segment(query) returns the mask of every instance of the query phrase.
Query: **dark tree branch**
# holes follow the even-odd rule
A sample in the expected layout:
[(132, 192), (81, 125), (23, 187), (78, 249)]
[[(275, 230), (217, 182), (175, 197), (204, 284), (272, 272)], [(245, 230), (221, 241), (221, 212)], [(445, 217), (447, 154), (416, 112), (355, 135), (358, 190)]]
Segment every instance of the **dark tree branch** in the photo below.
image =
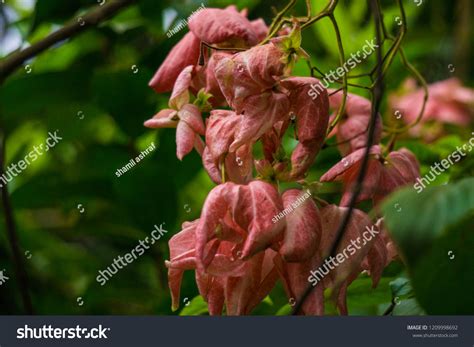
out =
[[(5, 217), (7, 236), (12, 250), (15, 273), (18, 282), (23, 303), (26, 314), (34, 314), (33, 308), (29, 293), (28, 278), (20, 248), (15, 225), (12, 208), (10, 200), (7, 186), (0, 183), (2, 205)], [(0, 178), (5, 174), (4, 166), (5, 162), (5, 147), (6, 137), (1, 128), (0, 131)]]
[[(376, 52), (377, 57), (376, 78), (372, 95), (372, 106), (370, 123), (366, 147), (360, 170), (357, 179), (355, 187), (352, 193), (348, 209), (336, 233), (337, 236), (331, 248), (330, 255), (335, 256), (340, 243), (351, 218), (358, 197), (362, 190), (363, 182), (366, 176), (370, 153), (370, 150), (374, 142), (375, 126), (378, 112), (380, 105), (384, 87), (382, 69), (383, 69), (381, 35), (381, 14), (376, 0), (370, 0), (371, 9), (373, 14), (376, 30), (376, 38), (378, 45)], [(314, 288), (321, 284), (318, 282), (315, 287), (309, 284), (305, 291), (293, 310), (293, 314), (298, 314), (302, 306), (309, 295)]]
[(22, 50), (13, 53), (0, 62), (0, 85), (11, 74), (27, 60), (35, 56), (49, 48), (55, 44), (62, 41), (73, 37), (91, 27), (97, 26), (98, 24), (111, 17), (123, 9), (129, 6), (137, 0), (113, 0), (102, 6), (98, 6), (93, 10), (86, 14), (73, 20), (60, 29), (34, 44)]

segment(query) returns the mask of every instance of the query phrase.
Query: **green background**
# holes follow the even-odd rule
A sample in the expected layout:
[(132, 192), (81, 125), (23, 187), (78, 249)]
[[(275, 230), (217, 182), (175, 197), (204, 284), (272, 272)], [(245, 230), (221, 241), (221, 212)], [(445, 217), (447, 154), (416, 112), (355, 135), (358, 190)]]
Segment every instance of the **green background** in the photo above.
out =
[[(48, 131), (58, 130), (63, 140), (24, 171), (9, 186), (22, 251), (32, 255), (25, 259), (35, 311), (40, 314), (206, 314), (207, 310), (198, 294), (192, 272), (187, 273), (183, 281), (181, 310), (172, 313), (164, 260), (168, 258), (167, 239), (180, 230), (181, 222), (198, 218), (204, 199), (213, 185), (201, 165), (200, 158), (194, 151), (181, 162), (175, 156), (175, 133), (172, 128), (156, 131), (144, 128), (142, 123), (167, 104), (168, 94), (157, 95), (146, 85), (173, 45), (186, 33), (187, 28), (167, 39), (166, 31), (201, 5), (201, 1), (138, 0), (136, 4), (98, 27), (55, 46), (28, 62), (31, 74), (22, 65), (0, 88), (0, 123), (7, 133), (7, 164), (16, 163), (46, 138)], [(408, 57), (430, 82), (457, 76), (466, 84), (472, 86), (474, 78), (469, 62), (473, 60), (471, 28), (460, 25), (462, 16), (473, 12), (471, 1), (429, 0), (418, 6), (412, 1), (404, 1), (409, 31), (403, 45)], [(7, 0), (1, 6), (1, 47), (12, 34), (22, 37), (22, 44), (37, 42), (69, 20), (75, 20), (98, 3), (93, 0), (39, 0), (35, 1)], [(366, 315), (383, 314), (395, 295), (406, 298), (395, 309), (394, 314), (423, 314), (412, 293), (407, 272), (399, 261), (387, 267), (378, 288), (372, 290), (370, 278), (363, 274), (350, 286), (348, 296), (350, 313)], [(374, 31), (365, 0), (341, 1), (336, 13), (347, 57), (374, 37)], [(325, 19), (303, 32), (303, 48), (311, 54), (312, 63), (324, 72), (338, 67), (336, 40), (329, 20)], [(0, 266), (10, 278), (0, 289), (0, 314), (22, 314), (23, 310), (6, 235), (4, 215), (0, 213)], [(408, 139), (399, 142), (415, 151), (422, 164), (422, 174), (434, 162), (452, 152), (456, 145), (464, 143), (471, 130), (452, 127), (449, 136), (429, 145)], [(168, 233), (142, 256), (117, 274), (102, 287), (95, 281), (98, 272), (110, 265), (115, 257), (129, 252), (158, 225), (163, 224)], [(272, 16), (271, 5), (281, 9), (282, 1), (245, 0), (241, 1), (202, 1), (206, 7), (223, 7), (234, 2), (240, 9), (248, 7), (250, 19), (261, 17), (270, 25)], [(291, 309), (280, 285), (256, 310), (254, 314), (286, 314)], [(310, 174), (310, 178), (317, 178), (341, 158), (334, 147), (322, 151)], [(387, 95), (398, 88), (408, 74), (397, 57), (386, 77)], [(471, 157), (439, 178), (436, 184), (473, 175), (474, 165)], [(153, 141), (157, 149), (118, 179), (114, 173)], [(397, 29), (398, 8), (390, 1), (382, 1), (385, 22), (393, 30)], [(298, 63), (295, 75), (310, 75), (306, 64)], [(374, 60), (370, 59), (353, 72), (366, 72), (373, 66)], [(382, 107), (385, 119), (393, 118), (384, 98)], [(304, 1), (298, 1), (296, 13), (305, 15)], [(321, 197), (337, 202), (336, 195), (325, 192)], [(325, 1), (314, 1), (317, 10)], [(6, 21), (6, 12), (17, 15)], [(328, 313), (334, 313), (334, 308), (328, 305)]]

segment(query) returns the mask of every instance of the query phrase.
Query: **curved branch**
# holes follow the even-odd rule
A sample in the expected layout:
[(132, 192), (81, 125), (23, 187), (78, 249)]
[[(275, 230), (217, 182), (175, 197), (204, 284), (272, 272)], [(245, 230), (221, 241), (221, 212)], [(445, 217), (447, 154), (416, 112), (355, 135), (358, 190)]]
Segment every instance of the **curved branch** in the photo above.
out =
[[(347, 97), (347, 75), (343, 73), (342, 79), (343, 77), (342, 84), (343, 96), (341, 104), (333, 121), (330, 125), (327, 131), (327, 134), (330, 134), (341, 118), (345, 110), (346, 103)], [(344, 49), (343, 48), (342, 41), (338, 25), (335, 18), (333, 12), (329, 16), (330, 19), (334, 28), (337, 40), (339, 56), (339, 62), (341, 67), (343, 67), (345, 63)]]
[[(355, 187), (352, 193), (347, 212), (344, 216), (343, 220), (339, 226), (336, 235), (336, 239), (333, 243), (329, 254), (334, 256), (338, 248), (349, 223), (358, 197), (362, 190), (362, 185), (366, 175), (369, 159), (370, 150), (373, 144), (374, 140), (376, 120), (382, 97), (384, 88), (383, 84), (382, 63), (382, 51), (381, 44), (379, 44), (376, 50), (377, 58), (377, 76), (376, 81), (372, 95), (372, 106), (368, 137), (364, 155), (358, 175)], [(379, 8), (377, 5), (377, 0), (372, 0), (370, 1), (375, 23), (376, 31), (376, 37), (377, 43), (381, 42), (382, 35), (381, 30), (381, 20)], [(297, 303), (292, 313), (294, 315), (299, 313), (302, 306), (315, 286), (309, 284), (305, 291)], [(316, 286), (321, 285), (320, 281)]]
[(20, 51), (15, 52), (6, 57), (0, 64), (0, 84), (19, 67), (27, 60), (35, 56), (61, 41), (73, 37), (91, 27), (95, 26), (119, 12), (121, 10), (129, 6), (137, 0), (114, 0), (102, 6), (99, 6), (85, 15), (76, 18), (60, 29), (34, 44)]

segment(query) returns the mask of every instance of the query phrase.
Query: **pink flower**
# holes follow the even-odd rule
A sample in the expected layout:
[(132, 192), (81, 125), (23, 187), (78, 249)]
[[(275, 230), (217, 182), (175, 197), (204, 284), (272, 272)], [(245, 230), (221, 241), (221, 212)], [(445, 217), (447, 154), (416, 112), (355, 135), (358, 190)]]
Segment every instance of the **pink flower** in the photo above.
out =
[(196, 66), (196, 73), (193, 79), (192, 84), (193, 89), (197, 90), (204, 89), (205, 92), (212, 95), (212, 97), (209, 101), (213, 106), (217, 107), (226, 105), (224, 97), (220, 89), (220, 87), (215, 75), (215, 70), (217, 65), (223, 58), (231, 56), (231, 54), (222, 52), (216, 52), (207, 60), (204, 66)]
[(171, 90), (180, 72), (188, 65), (197, 65), (200, 53), (200, 46), (202, 41), (224, 47), (249, 47), (257, 44), (264, 31), (263, 26), (261, 22), (253, 23), (249, 21), (244, 15), (239, 13), (234, 6), (230, 6), (225, 9), (218, 9), (212, 8), (204, 9), (198, 12), (190, 18), (189, 23), (190, 32), (183, 37), (170, 52), (165, 59), (160, 67), (156, 72), (149, 84), (157, 93), (167, 92)]
[[(404, 148), (390, 153), (386, 158), (383, 158), (379, 145), (371, 147), (370, 156), (366, 176), (364, 180), (362, 191), (356, 202), (372, 199), (376, 204), (387, 195), (400, 187), (410, 183), (414, 183), (419, 176), (419, 164), (415, 156), (408, 150)], [(362, 148), (353, 152), (344, 158), (320, 178), (321, 182), (336, 181), (342, 181), (344, 186), (344, 193), (341, 200), (340, 206), (347, 206), (351, 198), (353, 185), (356, 181), (366, 149)]]
[(204, 9), (198, 12), (189, 19), (189, 29), (202, 41), (213, 44), (220, 44), (225, 42), (233, 47), (245, 47), (252, 46), (258, 43), (257, 35), (254, 30), (254, 28), (248, 19), (233, 7), (229, 7), (225, 9), (212, 8)]
[(268, 31), (269, 29), (263, 19), (259, 18), (250, 22), (253, 29), (257, 37), (258, 42), (259, 41), (263, 41), (266, 37), (268, 35)]
[[(362, 264), (363, 260), (368, 254), (374, 242), (375, 238), (370, 238), (367, 228), (371, 226), (371, 221), (367, 214), (360, 210), (355, 209), (347, 226), (343, 236), (336, 251), (336, 255), (341, 254), (345, 260), (337, 259), (338, 265), (332, 270), (326, 266), (325, 268), (321, 267), (320, 273), (315, 272), (317, 279), (321, 274), (326, 276), (323, 281), (324, 287), (331, 287), (336, 298), (338, 307), (341, 314), (347, 314), (346, 294), (347, 288), (362, 270)], [(321, 217), (323, 229), (320, 248), (324, 259), (330, 255), (329, 253), (332, 248), (337, 236), (336, 233), (344, 216), (347, 212), (347, 208), (334, 205), (329, 205), (321, 209)], [(326, 273), (322, 270), (326, 269)]]
[(297, 189), (291, 189), (284, 192), (282, 196), (284, 211), (290, 211), (286, 217), (286, 228), (284, 232), (284, 236), (279, 251), (285, 261), (290, 262), (299, 262), (304, 261), (312, 257), (318, 249), (322, 231), (321, 220), (318, 208), (312, 199), (309, 192), (304, 192)]
[[(294, 263), (289, 263), (285, 262), (279, 257), (275, 258), (275, 263), (282, 283), (291, 305), (294, 305), (303, 295), (308, 286), (308, 275), (312, 270), (317, 269), (321, 262), (319, 253), (317, 253), (312, 257), (304, 262)], [(319, 286), (313, 289), (303, 304), (300, 312), (305, 315), (324, 315), (324, 290), (323, 286)]]
[(271, 91), (275, 85), (284, 75), (288, 73), (294, 62), (298, 57), (305, 54), (301, 47), (301, 33), (298, 23), (295, 26), (289, 35), (273, 38), (268, 44), (257, 46), (243, 52), (238, 53), (230, 57), (223, 58), (217, 65), (215, 70), (215, 74), (222, 91), (229, 105), (239, 114), (252, 112), (252, 103), (247, 103), (247, 98), (252, 96), (256, 97), (262, 93)]
[(271, 43), (263, 46), (257, 46), (251, 49), (233, 56), (222, 58), (215, 68), (215, 75), (228, 104), (234, 109), (240, 120), (234, 133), (233, 140), (229, 147), (229, 151), (233, 152), (244, 144), (253, 144), (277, 122), (288, 114), (289, 101), (286, 95), (280, 92), (272, 90), (277, 81), (276, 77), (283, 73), (284, 65), (281, 61), (282, 51)]
[[(207, 249), (207, 255), (212, 257), (205, 271), (198, 268), (196, 257), (196, 230), (199, 220), (183, 223), (183, 230), (171, 238), (169, 242), (170, 252), (170, 261), (167, 261), (169, 286), (172, 294), (172, 310), (178, 310), (181, 282), (185, 270), (195, 270), (196, 280), (200, 294), (208, 304), (209, 314), (214, 315), (221, 315), (225, 303), (227, 315), (236, 315), (249, 314), (253, 308), (265, 298), (274, 286), (278, 276), (277, 272), (273, 264), (273, 259), (276, 253), (270, 249), (260, 253), (246, 261), (235, 258), (232, 243), (228, 241), (214, 240)], [(229, 232), (225, 229), (224, 233)]]
[(201, 153), (204, 147), (201, 139), (198, 135), (204, 135), (205, 131), (205, 127), (201, 115), (199, 108), (195, 105), (189, 103), (189, 93), (188, 89), (191, 81), (192, 66), (187, 66), (179, 75), (174, 86), (172, 95), (169, 101), (169, 105), (170, 109), (166, 109), (162, 110), (151, 119), (146, 121), (144, 125), (150, 128), (176, 128), (177, 157), (181, 160), (187, 154), (195, 147)]
[[(358, 95), (349, 93), (347, 96), (345, 110), (343, 117), (334, 129), (330, 136), (336, 135), (339, 151), (344, 156), (349, 154), (360, 148), (366, 147), (367, 143), (368, 129), (371, 116), (371, 102), (368, 100)], [(343, 96), (343, 92), (337, 92), (329, 97), (330, 105), (334, 112), (332, 117), (334, 118), (342, 102)], [(380, 142), (382, 133), (382, 122), (379, 113), (377, 116), (374, 140), (375, 145)], [(335, 90), (329, 90), (330, 94)]]
[(271, 184), (261, 181), (253, 181), (246, 185), (239, 185), (231, 182), (227, 182), (216, 187), (210, 192), (203, 207), (199, 224), (196, 230), (196, 247), (198, 263), (203, 270), (207, 267), (211, 258), (205, 256), (206, 246), (215, 239), (231, 241), (235, 244), (233, 251), (239, 258), (246, 259), (261, 251), (266, 249), (281, 239), (284, 227), (284, 223), (273, 223), (272, 218), (282, 210), (282, 201), (277, 191)]
[(215, 75), (222, 91), (229, 105), (239, 114), (246, 111), (250, 111), (246, 99), (250, 96), (257, 96), (263, 92), (270, 91), (284, 71), (285, 65), (282, 61), (285, 52), (272, 43), (257, 46), (243, 52), (234, 55), (230, 57), (223, 57), (217, 65), (215, 69)]
[[(428, 86), (428, 98), (422, 120), (424, 122), (431, 120), (436, 120), (445, 123), (456, 124), (462, 126), (466, 126), (473, 122), (474, 90), (463, 86), (457, 77), (445, 80), (434, 83)], [(391, 108), (400, 112), (403, 120), (407, 123), (411, 123), (415, 121), (419, 114), (423, 103), (424, 93), (422, 88), (416, 88), (414, 79), (410, 79), (405, 82), (405, 90), (403, 95), (392, 95), (390, 99)]]
[(218, 183), (222, 182), (221, 171), (223, 164), (225, 168), (226, 179), (238, 183), (246, 183), (252, 179), (253, 158), (251, 150), (252, 148), (251, 144), (244, 144), (231, 153), (230, 148), (236, 137), (238, 135), (243, 116), (237, 115), (233, 111), (221, 110), (213, 110), (207, 122), (206, 139), (206, 148), (203, 157), (204, 166), (214, 182)]
[(393, 261), (398, 256), (398, 251), (394, 243), (385, 229), (383, 223), (383, 217), (376, 222), (375, 227), (379, 232), (374, 241), (361, 267), (368, 272), (372, 278), (373, 288), (377, 286), (385, 267)]
[(299, 143), (294, 150), (291, 156), (291, 171), (289, 175), (291, 179), (297, 179), (302, 178), (314, 161), (325, 139), (328, 126), (329, 116), (329, 104), (327, 91), (323, 90), (316, 99), (308, 98), (308, 93), (312, 85), (319, 84), (317, 79), (309, 77), (291, 77), (281, 81), (281, 86), (287, 90), (290, 102), (290, 114), (295, 115), (296, 134)]
[(172, 90), (174, 84), (178, 76), (185, 67), (191, 65), (196, 65), (199, 58), (200, 50), (200, 41), (193, 33), (189, 32), (178, 42), (168, 54), (166, 58), (149, 83), (149, 86), (154, 89), (158, 94)]
[(246, 267), (244, 276), (233, 276), (226, 277), (225, 283), (226, 311), (227, 315), (242, 315), (250, 314), (253, 309), (268, 295), (275, 285), (278, 278), (278, 273), (274, 265), (274, 259), (277, 255), (272, 249), (268, 249), (255, 255), (250, 259), (245, 261)]

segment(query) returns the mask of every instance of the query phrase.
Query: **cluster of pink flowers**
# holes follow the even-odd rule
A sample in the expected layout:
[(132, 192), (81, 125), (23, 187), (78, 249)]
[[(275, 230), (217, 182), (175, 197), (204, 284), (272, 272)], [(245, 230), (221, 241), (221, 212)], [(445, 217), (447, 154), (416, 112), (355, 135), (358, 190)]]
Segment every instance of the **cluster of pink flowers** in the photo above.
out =
[[(449, 124), (464, 127), (471, 125), (474, 121), (474, 90), (462, 85), (460, 80), (454, 77), (442, 81), (436, 82), (428, 86), (428, 97), (423, 115), (418, 125), (410, 129), (410, 133), (415, 136), (420, 136), (428, 141), (432, 141), (439, 137), (443, 133), (442, 124)], [(401, 120), (409, 124), (416, 121), (420, 113), (423, 104), (424, 92), (422, 88), (416, 86), (416, 81), (410, 78), (405, 81), (399, 93), (394, 93), (390, 98), (390, 104), (393, 111), (399, 113)], [(434, 127), (430, 127), (430, 123), (434, 123)]]
[[(153, 128), (176, 128), (177, 157), (181, 159), (195, 148), (201, 156), (204, 167), (216, 185), (207, 196), (199, 219), (183, 223), (181, 231), (169, 240), (170, 260), (166, 262), (173, 309), (178, 309), (181, 283), (184, 271), (194, 270), (199, 292), (208, 304), (210, 314), (247, 315), (270, 293), (278, 280), (282, 282), (289, 298), (297, 301), (308, 286), (310, 271), (318, 268), (328, 253), (335, 238), (335, 233), (344, 215), (365, 149), (371, 110), (371, 101), (356, 95), (348, 95), (344, 117), (329, 136), (336, 136), (343, 159), (321, 177), (321, 182), (342, 181), (344, 191), (340, 205), (326, 204), (318, 206), (313, 199), (306, 199), (294, 211), (275, 223), (271, 220), (305, 193), (301, 188), (279, 192), (277, 182), (302, 182), (326, 139), (331, 112), (337, 109), (341, 102), (341, 93), (322, 92), (314, 100), (307, 95), (312, 85), (319, 83), (316, 78), (291, 76), (293, 63), (299, 58), (308, 56), (301, 47), (301, 31), (297, 24), (263, 44), (258, 44), (266, 37), (268, 30), (263, 20), (249, 21), (244, 13), (231, 6), (225, 9), (205, 9), (193, 16), (189, 23), (190, 32), (173, 48), (149, 84), (158, 92), (172, 91), (168, 109), (162, 110), (144, 125)], [(319, 315), (324, 313), (324, 288), (336, 288), (340, 313), (347, 313), (345, 294), (348, 285), (364, 270), (371, 275), (376, 286), (384, 268), (397, 255), (394, 247), (380, 220), (377, 225), (381, 232), (369, 242), (341, 268), (328, 275), (323, 285), (315, 288), (302, 307), (302, 314)], [(376, 204), (388, 194), (401, 186), (414, 182), (419, 175), (419, 165), (414, 155), (405, 148), (384, 155), (380, 142), (382, 135), (382, 119), (378, 116), (375, 143), (371, 150), (368, 172), (359, 201), (371, 200)], [(341, 243), (342, 247), (361, 234), (373, 222), (365, 212), (356, 209)], [(291, 154), (286, 154), (283, 148), (284, 135), (294, 126), (297, 143)], [(201, 51), (201, 42), (220, 48), (236, 47), (243, 50), (233, 54), (221, 50)], [(253, 158), (255, 144), (262, 145), (263, 158)], [(200, 56), (206, 62), (202, 67), (198, 63)]]

